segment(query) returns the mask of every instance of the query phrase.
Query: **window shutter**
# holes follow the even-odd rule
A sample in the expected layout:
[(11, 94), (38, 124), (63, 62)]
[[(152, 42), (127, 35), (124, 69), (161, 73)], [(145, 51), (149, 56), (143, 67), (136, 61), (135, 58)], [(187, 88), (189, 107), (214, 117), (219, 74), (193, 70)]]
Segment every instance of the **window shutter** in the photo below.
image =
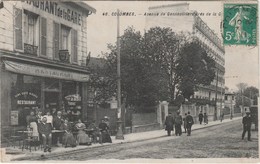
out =
[(40, 50), (41, 52), (40, 54), (44, 56), (48, 55), (46, 54), (47, 50), (47, 36), (46, 38), (47, 34), (47, 22), (46, 18), (42, 17), (41, 18), (41, 44), (40, 48), (41, 46)]
[(14, 24), (15, 42), (15, 49), (19, 50), (23, 50), (23, 38), (22, 23), (22, 15), (23, 17), (22, 9), (19, 9), (14, 7), (14, 16), (15, 14), (14, 22), (15, 20)]
[(60, 33), (59, 35), (60, 28), (58, 23), (54, 22), (53, 32), (54, 30), (53, 39), (53, 55), (55, 59), (58, 59), (59, 57), (59, 39)]
[(77, 41), (78, 43), (77, 35), (77, 31), (73, 29), (72, 28), (71, 34), (71, 38), (72, 36), (71, 41), (71, 47), (72, 61), (76, 63), (78, 62), (77, 46), (78, 45)]

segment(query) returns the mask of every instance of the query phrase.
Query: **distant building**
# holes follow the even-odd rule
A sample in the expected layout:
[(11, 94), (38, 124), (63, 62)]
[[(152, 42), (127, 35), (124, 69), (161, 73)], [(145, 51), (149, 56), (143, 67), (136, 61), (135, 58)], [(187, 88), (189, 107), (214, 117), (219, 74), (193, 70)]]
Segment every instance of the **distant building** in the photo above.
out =
[[(207, 99), (215, 102), (216, 94), (215, 94), (217, 90), (217, 97), (218, 115), (220, 110), (223, 98), (225, 82), (224, 78), (225, 70), (225, 52), (224, 48), (220, 39), (208, 25), (202, 20), (197, 12), (189, 10), (189, 3), (184, 3), (172, 4), (160, 6), (149, 7), (148, 13), (152, 14), (161, 13), (165, 13), (165, 16), (159, 15), (161, 16), (146, 16), (146, 29), (157, 26), (162, 27), (168, 27), (172, 28), (174, 32), (181, 32), (181, 31), (189, 33), (194, 36), (198, 38), (201, 44), (208, 52), (213, 58), (216, 62), (217, 69), (216, 74), (217, 78), (208, 86), (201, 86), (203, 85), (198, 86), (199, 90), (194, 94), (193, 98), (198, 99)], [(177, 13), (185, 15), (172, 15)]]
[(70, 110), (79, 117), (83, 117), (87, 109), (87, 89), (90, 71), (86, 66), (87, 48), (87, 24), (88, 16), (97, 11), (95, 9), (83, 2), (39, 1), (4, 1), (3, 6), (0, 10), (0, 77), (1, 90), (0, 95), (1, 127), (2, 133), (9, 129), (13, 126), (17, 128), (26, 126), (26, 117), (32, 110), (37, 112), (38, 108), (44, 112), (53, 108), (60, 110)]
[[(236, 101), (236, 97), (235, 93), (230, 92), (226, 92), (228, 93), (225, 93), (224, 100), (225, 109), (224, 107), (225, 112), (224, 110), (225, 114), (229, 113), (227, 114), (232, 114), (230, 113), (234, 114), (234, 112)], [(228, 110), (230, 111), (227, 111)]]

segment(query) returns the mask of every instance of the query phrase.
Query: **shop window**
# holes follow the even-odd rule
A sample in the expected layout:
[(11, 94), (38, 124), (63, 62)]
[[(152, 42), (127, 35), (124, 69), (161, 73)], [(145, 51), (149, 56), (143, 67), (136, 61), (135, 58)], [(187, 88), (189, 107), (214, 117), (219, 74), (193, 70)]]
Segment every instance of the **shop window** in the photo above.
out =
[(62, 84), (62, 96), (64, 107), (66, 111), (70, 111), (71, 112), (71, 116), (70, 121), (77, 121), (78, 118), (82, 118), (82, 87), (81, 83), (77, 82), (67, 81), (63, 81)]
[(30, 110), (36, 112), (36, 108), (41, 106), (40, 105), (40, 89), (41, 81), (39, 77), (30, 76), (19, 74), (11, 74), (12, 81), (11, 86), (11, 122), (10, 120), (11, 125), (27, 126), (26, 125), (26, 117), (30, 114)]

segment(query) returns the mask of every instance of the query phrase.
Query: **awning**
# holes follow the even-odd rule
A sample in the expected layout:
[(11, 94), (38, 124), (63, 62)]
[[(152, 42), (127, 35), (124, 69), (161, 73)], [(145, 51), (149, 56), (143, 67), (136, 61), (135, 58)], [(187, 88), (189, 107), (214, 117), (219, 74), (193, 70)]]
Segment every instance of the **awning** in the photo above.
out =
[(82, 73), (78, 73), (69, 71), (65, 71), (61, 70), (48, 68), (40, 66), (31, 65), (17, 62), (4, 60), (5, 68), (6, 70), (17, 73), (29, 75), (45, 77), (52, 78), (68, 80), (75, 81), (83, 82), (87, 82), (89, 79), (89, 75), (84, 74)]

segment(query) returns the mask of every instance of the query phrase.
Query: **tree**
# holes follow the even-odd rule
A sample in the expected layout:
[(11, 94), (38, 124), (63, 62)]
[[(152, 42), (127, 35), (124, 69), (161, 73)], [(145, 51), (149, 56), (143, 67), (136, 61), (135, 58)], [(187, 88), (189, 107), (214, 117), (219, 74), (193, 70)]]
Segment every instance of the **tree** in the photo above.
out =
[(178, 63), (176, 71), (177, 76), (180, 77), (180, 81), (177, 87), (181, 92), (184, 97), (184, 98), (189, 99), (193, 95), (196, 90), (197, 85), (203, 85), (207, 86), (208, 85), (212, 82), (215, 77), (215, 62), (200, 45), (198, 41), (196, 40), (191, 41), (193, 42), (187, 42), (182, 48), (180, 52), (180, 56), (177, 62)]
[[(121, 46), (120, 45), (121, 61), (121, 82), (122, 96), (126, 101), (126, 105), (137, 106), (152, 106), (158, 103), (158, 101), (162, 101), (166, 100), (172, 102), (176, 99), (176, 103), (179, 104), (183, 102), (184, 98), (188, 98), (194, 93), (197, 85), (209, 85), (214, 78), (215, 62), (200, 45), (196, 39), (192, 38), (190, 34), (186, 33), (181, 33), (177, 34), (169, 28), (165, 28), (155, 27), (150, 29), (142, 36), (140, 32), (135, 30), (133, 27), (128, 27), (120, 38)], [(117, 77), (116, 72), (116, 45), (108, 44), (109, 52), (105, 54), (106, 66), (106, 70), (107, 82), (111, 82), (107, 86), (114, 88), (108, 90), (112, 90), (116, 91), (116, 81)]]

